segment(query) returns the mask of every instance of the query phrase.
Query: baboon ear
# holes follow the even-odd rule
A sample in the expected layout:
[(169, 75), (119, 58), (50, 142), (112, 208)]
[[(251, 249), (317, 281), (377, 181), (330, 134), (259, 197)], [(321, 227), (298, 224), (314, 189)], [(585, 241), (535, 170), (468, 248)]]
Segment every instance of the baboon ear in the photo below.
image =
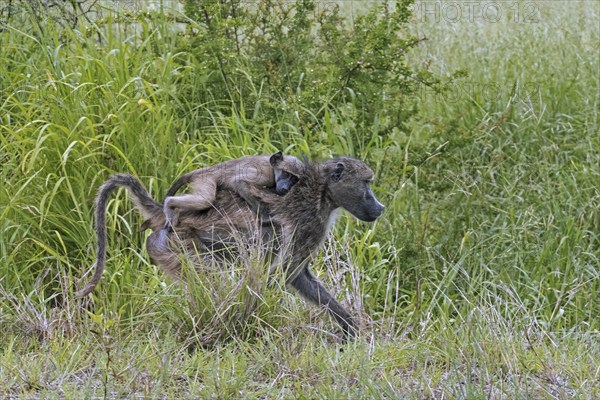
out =
[(281, 151), (279, 151), (271, 156), (270, 159), (270, 164), (273, 166), (277, 166), (283, 159), (283, 155)]
[(345, 167), (343, 163), (337, 163), (337, 164), (331, 175), (331, 177), (332, 181), (337, 182), (341, 179)]

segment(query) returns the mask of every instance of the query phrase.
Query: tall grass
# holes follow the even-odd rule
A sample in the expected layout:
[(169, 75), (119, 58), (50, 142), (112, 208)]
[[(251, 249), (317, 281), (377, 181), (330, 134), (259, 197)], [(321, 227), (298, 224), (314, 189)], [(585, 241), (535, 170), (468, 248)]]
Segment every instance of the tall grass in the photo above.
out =
[[(598, 369), (600, 318), (600, 165), (598, 11), (593, 1), (492, 3), (503, 15), (454, 14), (458, 2), (417, 2), (409, 30), (423, 41), (408, 54), (413, 67), (430, 71), (447, 85), (442, 93), (425, 86), (405, 102), (420, 111), (406, 125), (357, 143), (351, 107), (329, 108), (310, 133), (283, 111), (258, 124), (248, 110), (250, 99), (226, 113), (217, 102), (192, 103), (180, 90), (182, 81), (202, 88), (212, 72), (186, 48), (168, 16), (105, 12), (95, 27), (60, 28), (50, 20), (33, 20), (27, 11), (13, 17), (0, 33), (0, 228), (0, 396), (16, 398), (144, 397), (305, 398), (592, 398), (600, 396)], [(243, 155), (277, 150), (320, 157), (348, 153), (368, 160), (377, 173), (375, 192), (387, 207), (384, 216), (370, 226), (344, 215), (314, 264), (316, 271), (361, 320), (362, 338), (343, 347), (337, 342), (334, 324), (319, 310), (277, 287), (259, 291), (250, 272), (257, 264), (193, 276), (187, 286), (175, 285), (147, 260), (139, 221), (125, 193), (116, 194), (108, 208), (109, 256), (104, 278), (90, 299), (75, 299), (74, 289), (95, 258), (92, 207), (97, 188), (112, 172), (132, 172), (160, 199), (172, 181), (184, 171)], [(248, 69), (248, 81), (239, 84), (255, 98), (265, 95)], [(373, 132), (381, 132), (382, 121), (371, 120)]]

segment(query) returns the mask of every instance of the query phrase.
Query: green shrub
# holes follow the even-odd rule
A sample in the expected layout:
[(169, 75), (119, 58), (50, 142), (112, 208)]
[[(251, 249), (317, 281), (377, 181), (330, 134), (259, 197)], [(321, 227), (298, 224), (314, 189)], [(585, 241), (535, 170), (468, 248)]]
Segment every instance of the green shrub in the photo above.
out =
[[(413, 96), (420, 84), (435, 85), (435, 81), (428, 72), (415, 70), (406, 64), (406, 55), (419, 41), (405, 30), (412, 1), (398, 1), (392, 11), (387, 1), (350, 21), (342, 16), (339, 8), (325, 8), (317, 2), (309, 0), (294, 2), (279, 0), (262, 0), (250, 5), (238, 0), (220, 2), (208, 1), (185, 1), (185, 12), (192, 20), (187, 29), (189, 40), (183, 51), (193, 56), (192, 68), (179, 84), (189, 105), (180, 110), (182, 116), (194, 114), (194, 129), (210, 128), (214, 125), (211, 115), (217, 111), (225, 115), (235, 114), (242, 125), (250, 131), (268, 131), (272, 142), (285, 148), (295, 143), (309, 143), (310, 155), (321, 156), (338, 153), (368, 157), (374, 149), (389, 141), (393, 131), (403, 130), (406, 122), (415, 111)], [(203, 110), (197, 106), (211, 104)]]

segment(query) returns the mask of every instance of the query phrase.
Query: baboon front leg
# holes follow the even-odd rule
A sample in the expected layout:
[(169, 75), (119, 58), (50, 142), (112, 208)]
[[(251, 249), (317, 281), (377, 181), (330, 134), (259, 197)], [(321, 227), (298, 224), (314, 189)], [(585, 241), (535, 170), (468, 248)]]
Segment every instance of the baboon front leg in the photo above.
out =
[(306, 266), (301, 273), (293, 279), (290, 283), (301, 295), (310, 301), (318, 305), (326, 307), (328, 311), (336, 320), (341, 325), (345, 339), (353, 339), (357, 333), (357, 328), (351, 316), (343, 307), (322, 285), (318, 280), (310, 271)]

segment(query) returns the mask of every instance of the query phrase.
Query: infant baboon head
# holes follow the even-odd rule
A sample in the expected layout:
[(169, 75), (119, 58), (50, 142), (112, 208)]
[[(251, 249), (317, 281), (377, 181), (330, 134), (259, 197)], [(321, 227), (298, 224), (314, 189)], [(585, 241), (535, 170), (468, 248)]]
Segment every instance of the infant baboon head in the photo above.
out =
[(273, 168), (275, 177), (275, 190), (278, 195), (286, 195), (292, 187), (297, 183), (304, 167), (303, 163), (295, 157), (291, 156), (285, 156), (280, 152), (273, 154), (270, 158), (270, 163)]

